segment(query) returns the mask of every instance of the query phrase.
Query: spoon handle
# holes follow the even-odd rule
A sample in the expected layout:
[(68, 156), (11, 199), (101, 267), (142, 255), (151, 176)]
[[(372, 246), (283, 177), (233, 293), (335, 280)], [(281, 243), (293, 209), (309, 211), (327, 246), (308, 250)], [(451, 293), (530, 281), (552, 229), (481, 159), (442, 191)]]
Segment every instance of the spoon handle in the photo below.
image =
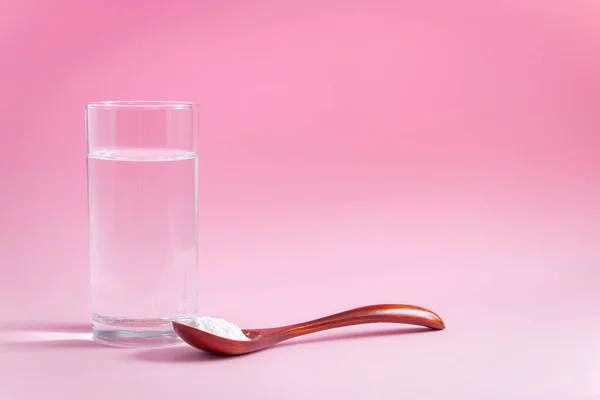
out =
[(422, 326), (437, 330), (441, 330), (445, 328), (444, 323), (440, 317), (432, 311), (419, 307), (410, 305), (388, 304), (382, 304), (380, 305), (373, 305), (356, 308), (321, 318), (301, 323), (281, 327), (262, 330), (259, 334), (266, 334), (276, 336), (280, 341), (307, 334), (318, 332), (324, 330), (360, 324), (377, 323), (398, 323)]

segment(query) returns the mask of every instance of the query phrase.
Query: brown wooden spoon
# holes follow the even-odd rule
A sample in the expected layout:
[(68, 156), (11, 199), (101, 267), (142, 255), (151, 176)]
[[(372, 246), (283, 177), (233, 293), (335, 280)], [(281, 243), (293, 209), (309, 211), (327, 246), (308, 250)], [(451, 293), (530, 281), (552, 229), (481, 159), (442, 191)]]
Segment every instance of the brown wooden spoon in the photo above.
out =
[(438, 315), (431, 311), (420, 307), (408, 305), (385, 304), (367, 306), (353, 309), (318, 319), (302, 323), (274, 328), (241, 330), (251, 340), (234, 340), (215, 335), (185, 324), (173, 322), (174, 329), (181, 339), (190, 345), (198, 349), (217, 354), (226, 355), (239, 355), (258, 351), (292, 338), (329, 329), (361, 324), (374, 323), (398, 323), (422, 326), (437, 330), (445, 329), (444, 323)]

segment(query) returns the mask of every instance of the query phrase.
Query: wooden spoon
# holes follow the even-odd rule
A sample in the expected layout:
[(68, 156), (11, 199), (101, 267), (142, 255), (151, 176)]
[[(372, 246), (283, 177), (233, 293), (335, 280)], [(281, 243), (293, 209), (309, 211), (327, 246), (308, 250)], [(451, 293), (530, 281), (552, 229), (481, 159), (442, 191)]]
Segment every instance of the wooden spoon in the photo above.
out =
[(302, 323), (274, 328), (241, 330), (250, 340), (234, 340), (215, 335), (185, 324), (173, 321), (174, 329), (181, 339), (195, 348), (220, 355), (239, 355), (258, 351), (292, 338), (329, 329), (361, 324), (374, 323), (398, 323), (422, 326), (437, 330), (445, 329), (444, 323), (438, 315), (431, 311), (420, 307), (408, 305), (385, 304), (367, 306), (353, 309), (318, 319)]

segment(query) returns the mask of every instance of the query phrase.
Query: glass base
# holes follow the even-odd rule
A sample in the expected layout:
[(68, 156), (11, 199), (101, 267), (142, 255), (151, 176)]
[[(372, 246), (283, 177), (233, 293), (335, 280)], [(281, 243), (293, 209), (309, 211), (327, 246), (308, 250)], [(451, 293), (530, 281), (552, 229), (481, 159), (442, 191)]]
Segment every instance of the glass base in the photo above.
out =
[(92, 328), (93, 340), (102, 344), (119, 347), (164, 347), (178, 344), (182, 342), (173, 329), (172, 324), (173, 320), (188, 324), (192, 322), (194, 317), (192, 316), (179, 317), (171, 319), (132, 319), (114, 318), (93, 314), (92, 319)]

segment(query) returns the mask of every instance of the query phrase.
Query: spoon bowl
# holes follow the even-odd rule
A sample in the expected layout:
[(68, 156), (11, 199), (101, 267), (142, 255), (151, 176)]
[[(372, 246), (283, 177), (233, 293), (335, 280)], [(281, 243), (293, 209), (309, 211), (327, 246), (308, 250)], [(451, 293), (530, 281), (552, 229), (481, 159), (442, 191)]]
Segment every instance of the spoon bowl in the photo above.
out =
[(381, 304), (361, 307), (302, 323), (273, 328), (255, 329), (243, 329), (242, 332), (251, 340), (235, 340), (215, 335), (197, 328), (174, 321), (173, 326), (175, 331), (181, 339), (193, 347), (211, 353), (223, 355), (240, 355), (259, 351), (286, 340), (300, 336), (325, 330), (361, 324), (374, 323), (399, 323), (427, 327), (434, 330), (445, 330), (445, 325), (441, 318), (434, 312), (418, 306), (394, 304)]

